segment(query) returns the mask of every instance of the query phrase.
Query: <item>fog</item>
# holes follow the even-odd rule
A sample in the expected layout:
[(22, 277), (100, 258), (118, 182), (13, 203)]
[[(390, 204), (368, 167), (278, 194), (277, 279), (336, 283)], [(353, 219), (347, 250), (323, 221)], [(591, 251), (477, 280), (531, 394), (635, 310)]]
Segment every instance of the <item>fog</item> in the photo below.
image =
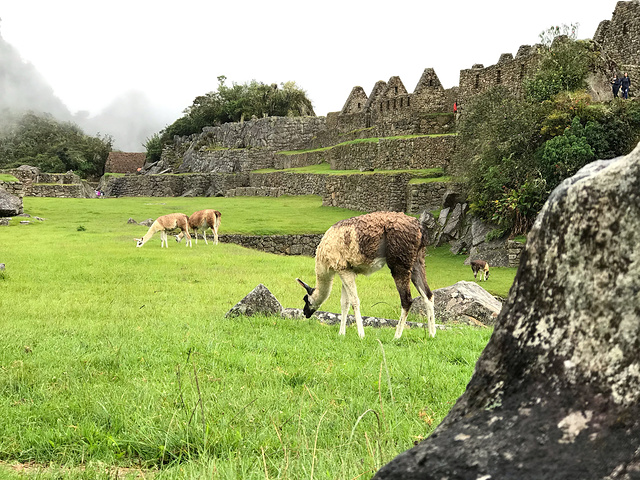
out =
[(176, 120), (175, 115), (156, 109), (144, 92), (137, 90), (132, 90), (122, 94), (116, 98), (96, 115), (90, 116), (87, 111), (73, 112), (55, 95), (53, 88), (31, 63), (25, 61), (17, 50), (0, 36), (0, 112), (9, 111), (16, 114), (26, 111), (32, 111), (36, 113), (48, 113), (60, 121), (70, 121), (78, 125), (88, 135), (110, 136), (114, 139), (113, 149), (128, 152), (145, 152), (144, 144), (148, 138)]

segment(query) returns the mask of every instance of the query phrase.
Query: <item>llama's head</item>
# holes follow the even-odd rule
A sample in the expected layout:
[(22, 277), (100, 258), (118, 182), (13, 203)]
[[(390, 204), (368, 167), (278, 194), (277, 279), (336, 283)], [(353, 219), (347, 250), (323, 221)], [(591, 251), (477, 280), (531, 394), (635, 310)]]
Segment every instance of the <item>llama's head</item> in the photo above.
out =
[(133, 239), (137, 242), (136, 247), (140, 247), (144, 244), (143, 239), (144, 238), (135, 238)]
[(310, 318), (315, 311), (316, 311), (318, 307), (312, 304), (311, 297), (316, 289), (311, 287), (300, 279), (296, 279), (305, 289), (307, 293), (304, 297), (305, 305), (303, 311), (306, 318)]

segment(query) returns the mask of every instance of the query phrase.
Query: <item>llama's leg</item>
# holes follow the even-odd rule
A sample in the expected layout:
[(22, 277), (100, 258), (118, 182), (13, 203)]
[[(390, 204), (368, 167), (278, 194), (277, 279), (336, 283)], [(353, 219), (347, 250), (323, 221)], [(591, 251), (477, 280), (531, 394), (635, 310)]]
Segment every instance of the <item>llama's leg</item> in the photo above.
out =
[(346, 335), (346, 325), (347, 317), (350, 306), (350, 301), (348, 292), (343, 282), (341, 293), (341, 320), (340, 324), (339, 335)]
[(166, 245), (167, 249), (168, 247), (168, 245), (167, 234), (165, 230), (161, 231), (161, 248)]
[(219, 243), (218, 238), (218, 226), (216, 225), (211, 229), (213, 230), (214, 240), (214, 245), (216, 245)]
[(205, 227), (203, 231), (203, 237), (205, 241), (206, 245), (208, 245), (207, 236), (207, 227)]
[[(188, 227), (185, 231), (185, 235), (187, 239), (187, 241), (185, 245), (186, 246), (192, 247), (192, 238), (190, 234), (189, 235)], [(196, 245), (197, 243), (197, 231), (196, 233)]]
[(435, 323), (434, 296), (427, 283), (426, 278), (424, 260), (421, 256), (415, 263), (411, 273), (411, 280), (424, 301), (427, 309), (427, 320), (429, 333), (431, 337), (435, 337), (436, 332)]
[[(344, 335), (346, 328), (346, 322), (349, 305), (353, 308), (358, 334), (360, 338), (364, 338), (365, 335), (362, 318), (360, 310), (359, 299), (355, 280), (356, 274), (352, 272), (344, 272), (340, 274), (342, 282), (342, 295), (341, 304), (342, 308), (341, 331)], [(345, 295), (347, 299), (345, 303)]]
[(412, 302), (410, 286), (411, 278), (411, 272), (403, 267), (396, 267), (391, 269), (392, 274), (400, 297), (402, 309), (401, 315), (398, 323), (394, 337), (395, 339), (399, 339), (402, 335), (407, 316)]

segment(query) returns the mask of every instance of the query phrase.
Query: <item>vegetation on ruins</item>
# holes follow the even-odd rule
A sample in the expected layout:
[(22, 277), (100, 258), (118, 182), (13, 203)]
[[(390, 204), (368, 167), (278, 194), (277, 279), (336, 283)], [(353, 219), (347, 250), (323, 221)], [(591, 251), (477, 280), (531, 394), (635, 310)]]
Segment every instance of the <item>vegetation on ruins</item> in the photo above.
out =
[(252, 117), (262, 118), (268, 116), (311, 116), (315, 115), (312, 104), (305, 91), (298, 87), (296, 83), (292, 81), (282, 83), (279, 87), (276, 83), (268, 85), (254, 80), (248, 83), (240, 84), (233, 82), (231, 86), (226, 86), (226, 76), (219, 76), (217, 90), (195, 98), (192, 105), (185, 110), (184, 115), (157, 134), (152, 135), (145, 143), (148, 158), (153, 161), (159, 160), (163, 145), (173, 141), (174, 136), (184, 136), (202, 132), (203, 127), (232, 122), (239, 122)]
[(70, 170), (82, 177), (96, 178), (104, 174), (104, 166), (112, 146), (113, 140), (109, 135), (94, 137), (87, 135), (76, 124), (69, 122), (60, 122), (47, 113), (38, 114), (31, 112), (15, 114), (6, 111), (0, 130), (0, 168), (13, 168), (25, 165), (37, 167), (43, 172), (52, 173), (66, 172)]
[(455, 161), (468, 176), (472, 212), (499, 225), (500, 233), (520, 234), (528, 231), (549, 194), (564, 179), (574, 174), (582, 167), (593, 160), (610, 158), (630, 152), (640, 138), (640, 106), (639, 102), (617, 99), (602, 103), (594, 103), (585, 90), (585, 82), (588, 74), (598, 68), (598, 54), (592, 42), (566, 39), (540, 52), (541, 58), (537, 71), (524, 81), (524, 98), (518, 97), (503, 88), (496, 87), (471, 99), (459, 126), (460, 141)]
[[(157, 237), (140, 250), (133, 240), (148, 228), (126, 222), (130, 216), (139, 221), (167, 213), (213, 207), (223, 212), (221, 233), (266, 233), (323, 232), (331, 223), (359, 212), (321, 206), (319, 197), (237, 198), (171, 198), (65, 199), (25, 197), (25, 212), (47, 219), (22, 226), (17, 218), (0, 231), (7, 271), (0, 282), (5, 302), (0, 362), (0, 476), (13, 478), (8, 466), (19, 462), (24, 469), (19, 478), (134, 478), (139, 468), (145, 478), (369, 478), (379, 467), (432, 432), (464, 390), (492, 329), (460, 326), (439, 332), (433, 341), (422, 329), (407, 329), (400, 341), (393, 341), (393, 328), (369, 328), (361, 341), (350, 326), (344, 338), (337, 337), (337, 326), (326, 326), (316, 321), (259, 316), (229, 319), (223, 314), (261, 282), (266, 285), (285, 307), (301, 307), (303, 294), (294, 276), (313, 276), (314, 260), (309, 257), (272, 255), (226, 243), (188, 248), (174, 242), (162, 250)], [(397, 292), (388, 271), (359, 279), (363, 313), (390, 318), (397, 316)], [(463, 280), (473, 281), (471, 269), (445, 247), (429, 249), (426, 261), (429, 284), (436, 289)], [(491, 282), (482, 285), (505, 297), (516, 273), (514, 268), (492, 268)], [(340, 292), (334, 292), (323, 309), (340, 312)]]

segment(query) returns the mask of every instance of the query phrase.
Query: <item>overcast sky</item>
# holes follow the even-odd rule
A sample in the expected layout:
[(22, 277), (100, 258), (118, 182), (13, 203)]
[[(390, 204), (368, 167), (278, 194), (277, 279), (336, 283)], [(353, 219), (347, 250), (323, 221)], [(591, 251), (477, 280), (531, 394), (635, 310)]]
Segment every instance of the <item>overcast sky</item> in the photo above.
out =
[(592, 38), (600, 21), (610, 19), (618, 0), (539, 0), (535, 1), (471, 0), (445, 1), (412, 0), (326, 0), (319, 2), (280, 0), (207, 1), (115, 0), (100, 3), (87, 0), (6, 0), (0, 4), (0, 35), (37, 69), (72, 113), (83, 110), (94, 116), (127, 98), (138, 95), (153, 106), (159, 121), (166, 125), (177, 119), (196, 96), (217, 89), (217, 77), (224, 74), (230, 82), (244, 83), (253, 79), (266, 83), (296, 82), (312, 99), (317, 116), (341, 109), (353, 86), (360, 85), (369, 95), (376, 81), (399, 75), (408, 91), (412, 93), (425, 67), (433, 67), (446, 89), (458, 84), (460, 71), (478, 63), (488, 66), (496, 63), (501, 53), (516, 53), (520, 45), (538, 43), (540, 32), (553, 25), (579, 23), (578, 38)]

